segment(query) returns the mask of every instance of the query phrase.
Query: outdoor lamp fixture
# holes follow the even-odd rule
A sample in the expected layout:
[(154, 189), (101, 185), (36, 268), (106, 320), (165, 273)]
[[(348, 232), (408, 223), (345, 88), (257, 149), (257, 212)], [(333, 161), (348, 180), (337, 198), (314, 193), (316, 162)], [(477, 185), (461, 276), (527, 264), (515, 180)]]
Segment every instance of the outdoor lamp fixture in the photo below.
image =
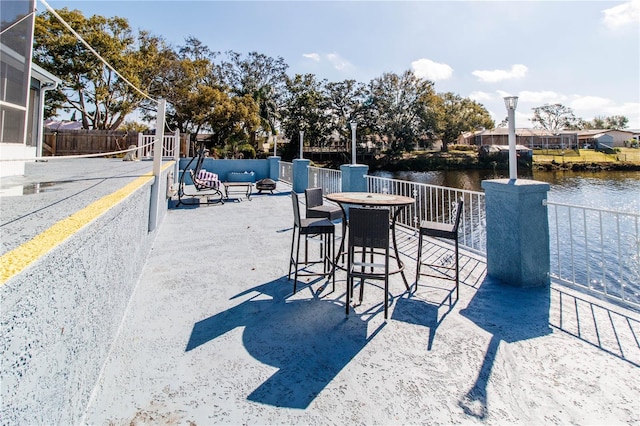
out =
[(351, 121), (350, 124), (352, 135), (352, 165), (356, 165), (356, 134), (357, 122), (355, 121)]
[(274, 134), (273, 136), (274, 148), (274, 153), (273, 155), (274, 157), (277, 156), (277, 135)]
[(299, 133), (300, 135), (300, 153), (299, 158), (302, 159), (303, 159), (303, 141), (304, 131), (301, 130)]
[(504, 97), (504, 101), (508, 112), (508, 131), (509, 159), (509, 177), (511, 181), (517, 179), (517, 164), (516, 145), (515, 122), (515, 111), (517, 106), (518, 96), (510, 96), (508, 97)]

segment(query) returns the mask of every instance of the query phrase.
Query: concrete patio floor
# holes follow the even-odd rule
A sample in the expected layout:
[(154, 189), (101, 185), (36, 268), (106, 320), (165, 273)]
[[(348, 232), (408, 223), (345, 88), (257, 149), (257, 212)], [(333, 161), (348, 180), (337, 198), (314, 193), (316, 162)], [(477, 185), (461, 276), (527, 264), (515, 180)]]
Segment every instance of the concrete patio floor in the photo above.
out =
[[(553, 284), (551, 289), (517, 289), (488, 279), (483, 259), (464, 253), (459, 302), (449, 305), (452, 282), (424, 277), (417, 291), (408, 294), (399, 275), (392, 276), (390, 319), (384, 322), (381, 289), (377, 284), (366, 284), (363, 304), (345, 318), (345, 271), (338, 272), (335, 292), (324, 280), (309, 281), (292, 295), (293, 282), (286, 279), (293, 221), (289, 186), (279, 181), (277, 192), (221, 205), (176, 208), (167, 212), (83, 420), (88, 424), (562, 424), (638, 424), (640, 420), (640, 315)], [(408, 233), (399, 240), (410, 284), (414, 281), (416, 239)]]

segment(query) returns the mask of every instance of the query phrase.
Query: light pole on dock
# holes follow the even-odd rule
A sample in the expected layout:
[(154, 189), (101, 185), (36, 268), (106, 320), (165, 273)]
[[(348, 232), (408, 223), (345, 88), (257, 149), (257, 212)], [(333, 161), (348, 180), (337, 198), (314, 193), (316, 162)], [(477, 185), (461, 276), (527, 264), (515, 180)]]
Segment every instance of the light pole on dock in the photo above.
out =
[(504, 97), (504, 101), (508, 112), (508, 127), (509, 131), (508, 134), (509, 156), (509, 178), (513, 180), (517, 179), (517, 164), (516, 145), (515, 122), (515, 110), (517, 106), (518, 96), (510, 96), (508, 97)]
[(352, 165), (356, 165), (356, 134), (357, 122), (354, 120), (350, 122), (350, 124), (352, 135)]
[(300, 136), (300, 153), (299, 158), (302, 159), (303, 159), (303, 143), (304, 131), (302, 130), (299, 132)]

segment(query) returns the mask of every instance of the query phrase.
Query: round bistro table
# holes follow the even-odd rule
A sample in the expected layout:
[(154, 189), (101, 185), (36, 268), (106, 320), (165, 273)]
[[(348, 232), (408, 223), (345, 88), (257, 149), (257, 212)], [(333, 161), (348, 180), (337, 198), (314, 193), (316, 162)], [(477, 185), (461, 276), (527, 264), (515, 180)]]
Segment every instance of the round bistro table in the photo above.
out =
[(352, 205), (368, 207), (389, 207), (392, 213), (392, 221), (391, 226), (392, 234), (393, 248), (398, 267), (398, 269), (389, 272), (390, 274), (397, 273), (401, 273), (406, 289), (410, 290), (404, 271), (404, 262), (401, 261), (397, 246), (395, 229), (396, 219), (403, 208), (415, 203), (415, 199), (410, 197), (400, 195), (362, 192), (338, 192), (325, 195), (327, 199), (337, 203), (342, 209), (344, 214), (342, 239), (338, 256), (342, 254), (344, 250), (347, 212), (344, 205)]

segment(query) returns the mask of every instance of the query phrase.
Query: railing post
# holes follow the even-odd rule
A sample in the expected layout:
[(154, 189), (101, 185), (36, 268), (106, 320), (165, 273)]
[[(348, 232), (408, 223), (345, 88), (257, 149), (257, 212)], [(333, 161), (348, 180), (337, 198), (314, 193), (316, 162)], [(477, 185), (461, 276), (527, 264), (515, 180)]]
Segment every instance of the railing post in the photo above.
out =
[(155, 138), (155, 142), (153, 146), (153, 169), (154, 181), (152, 185), (151, 190), (148, 231), (153, 231), (157, 227), (158, 221), (161, 192), (160, 190), (161, 178), (160, 180), (164, 138), (165, 110), (166, 102), (164, 99), (160, 99), (158, 103)]
[(275, 181), (279, 181), (279, 169), (280, 159), (282, 159), (278, 156), (272, 156), (268, 158), (269, 166), (269, 178)]
[(292, 183), (293, 191), (297, 193), (303, 193), (308, 186), (308, 167), (310, 164), (310, 160), (306, 159), (294, 159), (293, 162), (292, 179)]
[(367, 182), (365, 176), (368, 172), (368, 166), (361, 164), (345, 164), (340, 166), (340, 169), (342, 173), (342, 192), (367, 192)]
[(174, 190), (176, 189), (175, 184), (179, 179), (179, 173), (180, 169), (179, 165), (180, 161), (180, 150), (181, 146), (180, 139), (180, 133), (179, 129), (176, 129), (174, 137), (174, 160), (175, 162), (174, 167), (172, 184), (175, 186), (170, 189)]
[(482, 180), (482, 187), (485, 191), (487, 263), (487, 274), (507, 284), (519, 287), (533, 287), (548, 286), (550, 282), (550, 255), (548, 213), (544, 201), (550, 188), (549, 184), (530, 180), (513, 179)]
[(142, 147), (144, 143), (143, 133), (138, 133), (138, 143), (137, 158), (140, 159), (141, 159), (144, 153)]

